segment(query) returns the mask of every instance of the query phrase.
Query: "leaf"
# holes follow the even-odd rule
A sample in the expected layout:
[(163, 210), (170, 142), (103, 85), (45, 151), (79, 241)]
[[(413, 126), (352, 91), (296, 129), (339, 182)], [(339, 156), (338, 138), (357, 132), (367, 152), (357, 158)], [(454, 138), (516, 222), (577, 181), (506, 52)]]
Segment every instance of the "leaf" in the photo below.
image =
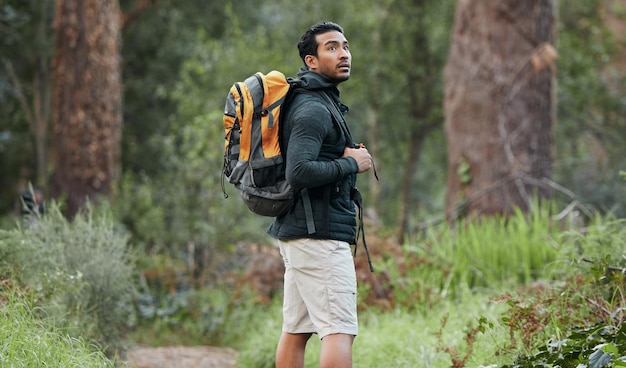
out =
[(619, 351), (615, 345), (608, 343), (610, 344), (604, 344), (601, 348), (602, 351), (609, 354), (615, 355), (619, 353)]
[(567, 344), (569, 341), (570, 340), (566, 338), (558, 341), (552, 341), (548, 343), (548, 346), (553, 349), (555, 348), (558, 349), (562, 347), (567, 346)]
[(607, 366), (607, 364), (611, 362), (613, 355), (611, 354), (605, 353), (602, 349), (598, 349), (593, 353), (589, 356), (589, 368), (601, 368)]

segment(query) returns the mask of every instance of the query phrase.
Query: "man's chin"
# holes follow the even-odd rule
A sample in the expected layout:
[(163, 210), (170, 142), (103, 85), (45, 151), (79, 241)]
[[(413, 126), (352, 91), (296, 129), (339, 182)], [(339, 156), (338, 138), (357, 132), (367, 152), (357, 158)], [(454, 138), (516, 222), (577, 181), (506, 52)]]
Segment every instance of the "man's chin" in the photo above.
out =
[(345, 74), (340, 74), (338, 75), (334, 78), (334, 82), (337, 84), (348, 80), (350, 78), (350, 74), (348, 73), (343, 73)]

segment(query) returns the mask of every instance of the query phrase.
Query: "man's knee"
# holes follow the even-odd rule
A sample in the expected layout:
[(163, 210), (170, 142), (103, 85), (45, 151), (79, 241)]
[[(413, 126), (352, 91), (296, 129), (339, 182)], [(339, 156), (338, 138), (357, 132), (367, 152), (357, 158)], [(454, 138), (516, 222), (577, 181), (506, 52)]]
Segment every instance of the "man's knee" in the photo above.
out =
[(333, 344), (343, 344), (343, 345), (347, 344), (351, 346), (353, 343), (356, 336), (350, 334), (346, 334), (339, 333), (335, 334), (329, 334), (322, 338), (322, 342), (325, 342)]
[(286, 343), (292, 346), (305, 346), (312, 335), (312, 333), (296, 333), (298, 334), (284, 332), (282, 337), (280, 338), (285, 340), (285, 344)]

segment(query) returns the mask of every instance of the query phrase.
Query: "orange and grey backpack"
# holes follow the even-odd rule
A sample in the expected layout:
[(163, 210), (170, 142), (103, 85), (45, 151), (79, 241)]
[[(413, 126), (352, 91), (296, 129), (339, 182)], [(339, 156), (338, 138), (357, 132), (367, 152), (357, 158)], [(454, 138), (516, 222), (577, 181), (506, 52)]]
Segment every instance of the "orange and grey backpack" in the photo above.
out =
[(223, 120), (225, 132), (224, 159), (222, 185), (224, 196), (228, 198), (224, 186), (224, 176), (237, 188), (244, 202), (252, 212), (260, 215), (275, 217), (286, 213), (295, 201), (295, 192), (285, 179), (285, 160), (280, 145), (280, 120), (281, 110), (296, 82), (279, 71), (272, 71), (265, 75), (259, 72), (242, 81), (233, 84), (227, 96)]
[[(326, 94), (322, 93), (308, 92), (299, 87), (298, 79), (287, 78), (280, 71), (272, 71), (265, 75), (260, 71), (241, 82), (234, 83), (227, 95), (223, 119), (225, 132), (222, 189), (225, 199), (227, 196), (224, 185), (225, 178), (237, 188), (243, 201), (252, 212), (264, 216), (277, 217), (287, 213), (296, 201), (296, 191), (287, 181), (285, 177), (286, 161), (280, 145), (280, 120), (283, 109), (297, 92), (317, 94), (333, 116), (333, 121), (341, 129), (349, 144), (354, 145), (350, 132), (342, 115)], [(357, 189), (352, 187), (352, 197), (359, 209), (359, 229), (357, 237), (361, 234), (371, 271), (373, 271), (363, 229), (362, 199)], [(310, 234), (315, 232), (311, 206), (307, 189), (301, 189), (300, 193), (303, 197), (307, 219), (307, 227)]]

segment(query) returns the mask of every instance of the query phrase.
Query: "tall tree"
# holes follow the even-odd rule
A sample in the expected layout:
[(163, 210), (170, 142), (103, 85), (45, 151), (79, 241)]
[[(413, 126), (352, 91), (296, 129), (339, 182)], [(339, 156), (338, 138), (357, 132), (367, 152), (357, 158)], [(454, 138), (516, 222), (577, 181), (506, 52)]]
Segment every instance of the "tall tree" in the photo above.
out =
[(55, 56), (53, 62), (52, 122), (56, 147), (52, 190), (55, 197), (66, 196), (67, 215), (71, 217), (81, 208), (88, 199), (96, 199), (100, 195), (109, 196), (120, 172), (120, 145), (122, 122), (122, 108), (120, 70), (120, 12), (117, 0), (57, 0), (55, 24)]
[(521, 0), (502, 1), (498, 0), (458, 0), (448, 61), (445, 70), (445, 125), (448, 142), (448, 169), (446, 203), (446, 213), (449, 218), (457, 217), (460, 208), (472, 215), (510, 214), (516, 206), (527, 211), (535, 194), (542, 198), (550, 195), (549, 187), (543, 183), (551, 177), (553, 136), (552, 129), (555, 107), (555, 34), (556, 0), (527, 1)]
[(397, 230), (396, 234), (398, 241), (402, 241), (408, 232), (410, 215), (415, 209), (414, 193), (415, 179), (426, 140), (434, 129), (441, 129), (442, 124), (441, 99), (441, 76), (440, 71), (444, 64), (444, 50), (431, 44), (439, 41), (434, 37), (436, 26), (432, 25), (433, 20), (428, 17), (428, 11), (432, 9), (440, 10), (438, 22), (446, 24), (446, 7), (438, 2), (422, 0), (411, 0), (399, 8), (401, 14), (412, 19), (411, 26), (406, 33), (406, 37), (409, 44), (405, 49), (407, 53), (403, 59), (411, 61), (405, 68), (405, 81), (408, 98), (407, 105), (410, 124), (405, 127), (409, 145), (401, 185), (401, 196)]
[(54, 12), (54, 0), (44, 1), (10, 1), (5, 5), (0, 6), (0, 122), (0, 137), (5, 129), (11, 132), (5, 134), (6, 140), (0, 144), (0, 148), (6, 148), (5, 143), (9, 146), (7, 154), (0, 164), (0, 170), (4, 170), (0, 176), (0, 204), (12, 204), (17, 192), (28, 188), (28, 182), (43, 189), (47, 188), (49, 154), (50, 106), (50, 62), (53, 52), (52, 42), (53, 36), (51, 31)]

